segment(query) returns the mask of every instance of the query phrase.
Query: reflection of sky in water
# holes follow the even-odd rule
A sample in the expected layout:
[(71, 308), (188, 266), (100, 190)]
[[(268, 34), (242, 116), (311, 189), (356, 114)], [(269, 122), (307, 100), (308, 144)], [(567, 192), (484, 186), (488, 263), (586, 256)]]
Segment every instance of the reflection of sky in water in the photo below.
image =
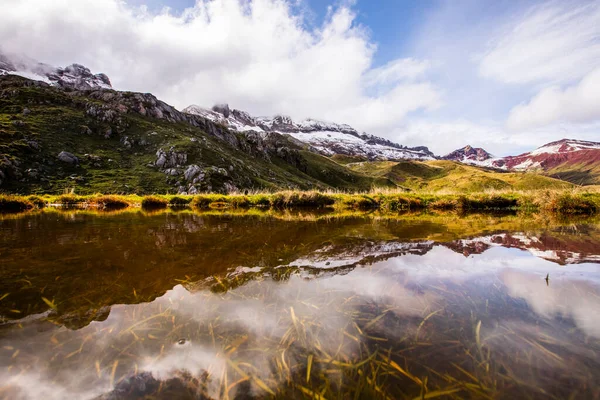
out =
[[(513, 361), (515, 372), (535, 362), (537, 373), (558, 370), (563, 374), (590, 374), (589, 362), (597, 362), (589, 343), (579, 343), (582, 337), (600, 338), (600, 321), (595, 317), (600, 310), (600, 266), (596, 264), (560, 265), (533, 256), (526, 251), (496, 247), (479, 254), (466, 257), (445, 247), (437, 246), (423, 255), (407, 254), (353, 269), (312, 279), (307, 272), (278, 283), (265, 276), (223, 294), (202, 290), (189, 291), (180, 285), (148, 304), (113, 306), (107, 319), (75, 331), (53, 325), (42, 320), (6, 325), (0, 331), (0, 381), (8, 398), (39, 399), (92, 398), (108, 391), (121, 379), (135, 372), (150, 371), (156, 378), (167, 379), (183, 369), (199, 376), (206, 370), (213, 378), (206, 389), (210, 395), (219, 394), (219, 379), (226, 372), (233, 375), (234, 365), (251, 365), (255, 380), (252, 387), (260, 393), (258, 381), (272, 386), (283, 384), (273, 368), (273, 358), (281, 357), (289, 364), (304, 364), (301, 352), (292, 348), (283, 357), (278, 351), (290, 338), (290, 329), (301, 324), (303, 334), (294, 333), (297, 347), (317, 343), (323, 354), (356, 354), (365, 338), (355, 326), (360, 323), (364, 331), (392, 341), (407, 337), (435, 341), (442, 336), (440, 316), (448, 309), (454, 316), (445, 322), (471, 331), (472, 323), (466, 316), (482, 321), (481, 340), (487, 348), (509, 357), (525, 350), (533, 354), (528, 360)], [(563, 356), (547, 354), (532, 343), (530, 337), (544, 337), (560, 341), (571, 360), (568, 368), (561, 363)], [(360, 318), (365, 308), (375, 309), (374, 314), (387, 317), (367, 323)], [(525, 383), (540, 384), (533, 375), (521, 377)], [(236, 346), (234, 335), (246, 337)], [(431, 325), (420, 323), (429, 314)], [(308, 255), (298, 266), (311, 262)], [(573, 329), (583, 332), (576, 340)], [(550, 273), (549, 287), (543, 278)], [(541, 366), (537, 359), (549, 360)], [(331, 266), (340, 266), (332, 260)]]

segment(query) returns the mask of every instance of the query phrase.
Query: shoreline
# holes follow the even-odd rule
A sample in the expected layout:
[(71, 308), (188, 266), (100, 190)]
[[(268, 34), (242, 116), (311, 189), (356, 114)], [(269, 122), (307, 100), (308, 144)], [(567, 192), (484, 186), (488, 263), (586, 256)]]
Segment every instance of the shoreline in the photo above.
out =
[(139, 196), (135, 195), (113, 195), (107, 194), (85, 195), (68, 194), (58, 195), (20, 195), (0, 194), (0, 213), (21, 212), (48, 207), (68, 207), (91, 208), (102, 210), (116, 210), (130, 208), (140, 208), (150, 210), (164, 209), (170, 207), (189, 207), (200, 210), (239, 209), (249, 209), (253, 208), (282, 210), (295, 209), (320, 209), (331, 208), (338, 210), (376, 211), (391, 214), (404, 212), (427, 211), (439, 212), (522, 211), (542, 212), (563, 215), (584, 215), (591, 216), (600, 213), (600, 192), (584, 191), (558, 191), (541, 190), (528, 192), (506, 192), (451, 194), (393, 192), (389, 191), (376, 191), (369, 193), (343, 193), (308, 191), (289, 191), (270, 193), (238, 194), (158, 195)]

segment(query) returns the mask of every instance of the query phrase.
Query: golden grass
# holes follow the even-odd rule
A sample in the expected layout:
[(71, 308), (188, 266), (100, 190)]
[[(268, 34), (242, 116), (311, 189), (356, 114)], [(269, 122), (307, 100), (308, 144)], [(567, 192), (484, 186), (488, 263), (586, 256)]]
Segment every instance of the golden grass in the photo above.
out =
[(210, 193), (192, 196), (166, 195), (139, 196), (135, 195), (104, 195), (100, 194), (85, 196), (70, 194), (55, 196), (26, 196), (0, 195), (0, 211), (11, 212), (43, 207), (49, 205), (106, 209), (119, 209), (131, 207), (140, 207), (148, 209), (157, 209), (171, 207), (190, 207), (201, 210), (218, 209), (319, 209), (332, 208), (338, 210), (376, 210), (383, 213), (392, 213), (422, 211), (455, 211), (462, 212), (516, 210), (532, 210), (564, 215), (594, 215), (600, 211), (600, 187), (587, 187), (564, 190), (550, 190), (518, 191), (494, 190), (464, 194), (448, 191), (443, 193), (422, 191), (416, 192), (406, 192), (401, 190), (375, 189), (368, 193), (355, 193), (304, 191), (284, 191), (272, 193), (232, 194), (227, 195)]

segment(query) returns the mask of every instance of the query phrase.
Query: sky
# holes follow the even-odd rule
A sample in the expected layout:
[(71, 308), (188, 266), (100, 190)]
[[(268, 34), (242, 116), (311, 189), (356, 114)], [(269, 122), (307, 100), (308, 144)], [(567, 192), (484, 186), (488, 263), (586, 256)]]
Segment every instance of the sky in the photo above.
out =
[(385, 137), (408, 146), (425, 145), (440, 156), (468, 144), (483, 148), (498, 156), (519, 154), (554, 140), (571, 138), (600, 141), (600, 1), (580, 0), (541, 1), (525, 0), (113, 0), (0, 0), (0, 52), (24, 55), (52, 65), (63, 66), (76, 62), (109, 76), (115, 89), (149, 92), (180, 109), (192, 104), (208, 107), (221, 102), (258, 116), (287, 115), (299, 120), (309, 118), (349, 124), (360, 131)]

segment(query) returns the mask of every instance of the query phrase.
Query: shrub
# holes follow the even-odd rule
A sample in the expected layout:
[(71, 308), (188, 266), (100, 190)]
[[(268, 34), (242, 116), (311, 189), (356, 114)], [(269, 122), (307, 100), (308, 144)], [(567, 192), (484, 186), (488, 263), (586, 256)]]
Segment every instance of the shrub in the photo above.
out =
[(250, 207), (251, 203), (247, 196), (240, 195), (235, 195), (233, 196), (229, 196), (228, 200), (232, 207), (237, 208), (246, 208)]
[(178, 196), (174, 196), (170, 198), (169, 203), (172, 206), (181, 206), (181, 207), (189, 205), (192, 201), (192, 198), (187, 198)]
[(26, 199), (30, 202), (36, 207), (39, 208), (44, 208), (46, 205), (46, 201), (42, 198), (33, 194)]
[(144, 197), (141, 203), (142, 208), (149, 209), (160, 209), (165, 208), (167, 207), (169, 202), (164, 198), (156, 196), (147, 196), (145, 197)]
[(130, 205), (129, 201), (122, 197), (113, 195), (102, 195), (93, 199), (93, 202), (99, 206), (108, 209), (121, 209), (129, 207)]
[(0, 196), (0, 211), (5, 212), (19, 212), (31, 209), (35, 206), (33, 203), (26, 199), (14, 196)]
[(581, 215), (592, 215), (598, 212), (598, 207), (592, 200), (581, 196), (568, 194), (564, 194), (551, 198), (547, 206), (548, 209), (553, 212), (558, 214)]
[(192, 201), (192, 206), (199, 209), (208, 209), (212, 200), (209, 196), (199, 195), (200, 196), (195, 196)]
[(277, 193), (271, 196), (271, 207), (277, 208), (313, 207), (316, 208), (331, 206), (335, 203), (334, 197), (317, 192), (283, 192), (281, 193)]
[(343, 202), (344, 206), (348, 208), (356, 209), (361, 210), (368, 210), (375, 209), (379, 207), (379, 203), (374, 199), (366, 195), (362, 195), (360, 196), (356, 196), (344, 197)]
[(66, 194), (59, 196), (56, 200), (58, 204), (65, 206), (72, 206), (80, 204), (87, 202), (86, 201), (85, 197), (76, 195), (74, 194)]
[(379, 200), (382, 208), (388, 211), (406, 211), (417, 210), (425, 208), (425, 204), (422, 200), (418, 198), (410, 197), (399, 195), (389, 195), (383, 197)]
[(268, 196), (264, 194), (259, 194), (255, 195), (252, 195), (248, 197), (249, 200), (251, 204), (252, 205), (260, 207), (267, 207), (271, 205), (270, 200)]
[(458, 203), (456, 199), (448, 198), (442, 198), (429, 203), (428, 207), (434, 210), (454, 210), (458, 208)]

